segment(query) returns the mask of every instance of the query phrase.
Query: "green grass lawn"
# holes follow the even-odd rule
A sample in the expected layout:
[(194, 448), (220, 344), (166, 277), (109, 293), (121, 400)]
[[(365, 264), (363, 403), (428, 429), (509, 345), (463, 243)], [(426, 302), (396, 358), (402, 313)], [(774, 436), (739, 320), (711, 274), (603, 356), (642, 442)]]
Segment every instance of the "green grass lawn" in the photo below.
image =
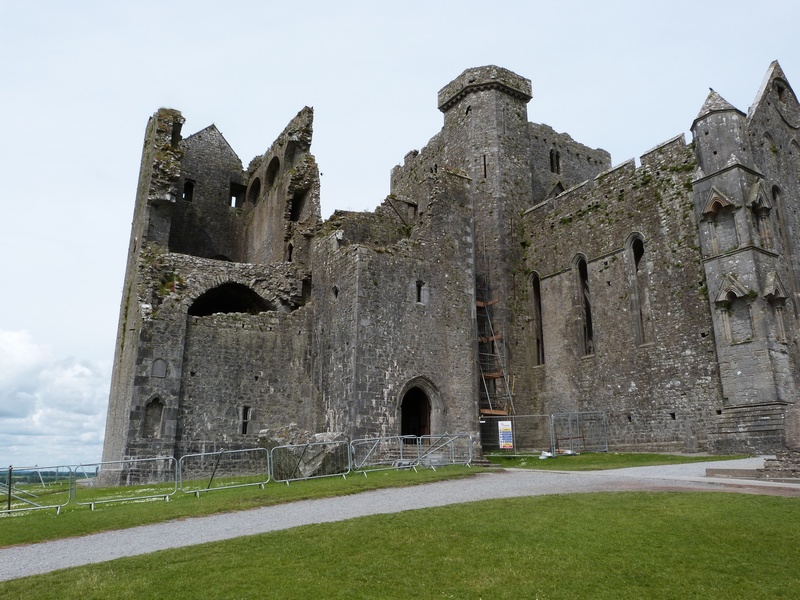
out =
[(797, 558), (800, 545), (800, 502), (791, 498), (721, 493), (647, 493), (639, 492), (549, 496), (478, 502), (305, 527), (164, 552), (0, 583), (4, 597), (78, 599), (221, 598), (344, 599), (373, 598), (525, 598), (657, 599), (666, 598), (800, 598)]
[(726, 456), (716, 456), (672, 454), (624, 453), (586, 453), (574, 455), (557, 455), (551, 458), (541, 459), (537, 456), (491, 455), (487, 457), (490, 462), (508, 468), (526, 468), (544, 470), (597, 470), (633, 467), (679, 464), (738, 459), (747, 457), (746, 455)]
[[(93, 512), (88, 506), (67, 505), (58, 516), (54, 510), (24, 512), (11, 516), (0, 516), (0, 547), (23, 543), (30, 543), (178, 519), (253, 508), (294, 501), (351, 494), (382, 488), (409, 486), (447, 479), (466, 477), (485, 470), (478, 467), (450, 466), (436, 469), (375, 471), (366, 476), (353, 473), (346, 480), (340, 477), (313, 479), (294, 482), (289, 485), (274, 483), (267, 484), (263, 490), (256, 487), (247, 487), (213, 491), (197, 496), (176, 492), (168, 502), (161, 500), (140, 500), (126, 503), (98, 504)], [(96, 490), (81, 490), (81, 496), (87, 501), (95, 497), (109, 497), (112, 493), (134, 495), (141, 491), (136, 488), (117, 488), (111, 491), (107, 488)]]

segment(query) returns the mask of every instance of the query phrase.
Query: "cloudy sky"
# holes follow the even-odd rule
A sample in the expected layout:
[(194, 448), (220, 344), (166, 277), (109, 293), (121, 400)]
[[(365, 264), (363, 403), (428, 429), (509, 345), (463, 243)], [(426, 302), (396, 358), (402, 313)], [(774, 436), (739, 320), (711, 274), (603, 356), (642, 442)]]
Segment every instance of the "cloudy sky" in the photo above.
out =
[(99, 460), (127, 246), (143, 135), (148, 116), (161, 106), (182, 110), (185, 136), (215, 122), (245, 164), (265, 151), (290, 119), (306, 104), (315, 108), (314, 152), (322, 173), (322, 206), (325, 217), (335, 209), (372, 210), (388, 193), (389, 171), (409, 150), (422, 147), (441, 127), (442, 117), (436, 107), (436, 92), (467, 67), (496, 63), (533, 80), (529, 118), (568, 133), (584, 144), (609, 150), (616, 165), (688, 130), (711, 87), (744, 112), (751, 104), (771, 61), (778, 58), (789, 79), (800, 91), (800, 2), (674, 1), (663, 3), (606, 1), (405, 0), (401, 2), (139, 0), (125, 1), (0, 0), (0, 324), (0, 466), (74, 464)]

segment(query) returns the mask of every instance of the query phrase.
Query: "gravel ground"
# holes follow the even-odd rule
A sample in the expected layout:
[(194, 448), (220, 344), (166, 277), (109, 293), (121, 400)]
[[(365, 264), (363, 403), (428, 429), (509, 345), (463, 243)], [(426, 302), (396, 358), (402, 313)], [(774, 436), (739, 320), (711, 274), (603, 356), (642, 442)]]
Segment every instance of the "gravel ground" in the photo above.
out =
[(0, 549), (0, 581), (167, 549), (286, 529), (302, 525), (337, 521), (375, 514), (389, 513), (497, 498), (605, 491), (668, 490), (703, 490), (800, 496), (800, 485), (750, 480), (705, 477), (705, 468), (725, 468), (752, 469), (763, 466), (763, 457), (739, 460), (652, 467), (642, 467), (590, 472), (554, 472), (516, 469), (478, 474), (471, 478), (410, 487), (379, 490), (348, 496), (298, 502), (238, 512), (182, 520), (41, 543)]

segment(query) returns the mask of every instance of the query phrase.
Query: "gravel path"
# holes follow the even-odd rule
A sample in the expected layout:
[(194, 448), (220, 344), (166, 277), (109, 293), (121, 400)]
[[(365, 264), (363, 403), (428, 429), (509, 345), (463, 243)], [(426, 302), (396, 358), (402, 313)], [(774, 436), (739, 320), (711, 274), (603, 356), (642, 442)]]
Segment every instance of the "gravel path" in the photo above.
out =
[(405, 488), (379, 490), (348, 496), (297, 502), (225, 514), (194, 518), (35, 544), (0, 549), (0, 581), (167, 549), (223, 540), (310, 524), (338, 521), (374, 514), (388, 513), (496, 498), (605, 491), (664, 490), (686, 490), (729, 491), (800, 496), (800, 485), (749, 480), (737, 480), (705, 477), (705, 469), (710, 467), (748, 469), (763, 467), (763, 458), (655, 467), (642, 467), (590, 472), (553, 472), (516, 469), (478, 474), (472, 478), (439, 482)]

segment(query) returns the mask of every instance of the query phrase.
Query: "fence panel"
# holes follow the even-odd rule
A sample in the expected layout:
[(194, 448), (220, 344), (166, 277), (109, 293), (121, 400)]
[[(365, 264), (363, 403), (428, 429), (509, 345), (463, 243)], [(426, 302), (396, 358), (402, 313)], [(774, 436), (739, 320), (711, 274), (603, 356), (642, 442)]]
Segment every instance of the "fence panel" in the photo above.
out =
[(351, 441), (352, 470), (362, 472), (406, 468), (412, 466), (419, 457), (419, 450), (416, 436), (387, 436), (389, 437), (368, 438)]
[(608, 452), (607, 418), (604, 412), (576, 412), (574, 413), (560, 413), (552, 415), (553, 433), (556, 452), (570, 451), (575, 452)]
[(258, 485), (262, 488), (270, 480), (269, 471), (269, 453), (264, 447), (239, 450), (222, 450), (214, 452), (183, 455), (179, 461), (179, 486), (182, 492), (198, 495), (203, 492), (215, 490)]
[(166, 500), (177, 491), (177, 461), (172, 457), (156, 457), (84, 464), (79, 465), (75, 470), (74, 498), (77, 505), (89, 505), (93, 511), (96, 504), (106, 503), (138, 501), (159, 498)]
[(346, 441), (335, 441), (279, 446), (273, 447), (270, 451), (270, 473), (272, 480), (287, 483), (294, 480), (299, 480), (326, 477), (339, 476), (345, 477), (351, 470), (350, 444)]
[(484, 455), (504, 455), (533, 456), (538, 455), (542, 452), (553, 452), (554, 446), (551, 415), (533, 414), (531, 415), (494, 416), (481, 416), (481, 442)]
[(472, 437), (468, 434), (445, 434), (441, 435), (430, 435), (420, 436), (418, 445), (419, 453), (417, 464), (433, 468), (440, 466), (460, 464), (465, 465), (470, 465), (472, 461)]
[(62, 507), (69, 503), (71, 496), (73, 472), (69, 466), (55, 466), (43, 467), (35, 466), (33, 467), (9, 467), (0, 474), (0, 514), (7, 514), (25, 511), (48, 509), (54, 509), (58, 515)]

